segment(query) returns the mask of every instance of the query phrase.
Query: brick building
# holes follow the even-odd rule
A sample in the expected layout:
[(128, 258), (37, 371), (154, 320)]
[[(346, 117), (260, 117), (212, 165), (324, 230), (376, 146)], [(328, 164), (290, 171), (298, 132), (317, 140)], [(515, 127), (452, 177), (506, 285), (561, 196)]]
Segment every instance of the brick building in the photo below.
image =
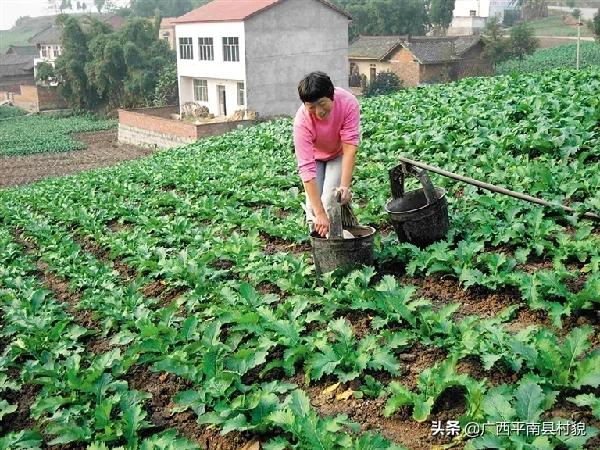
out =
[(350, 45), (349, 52), (350, 74), (364, 74), (369, 82), (373, 81), (379, 72), (395, 72), (406, 87), (435, 83), (454, 81), (465, 77), (490, 75), (494, 73), (491, 63), (482, 57), (483, 44), (479, 36), (416, 37), (415, 37), (407, 36), (360, 36)]

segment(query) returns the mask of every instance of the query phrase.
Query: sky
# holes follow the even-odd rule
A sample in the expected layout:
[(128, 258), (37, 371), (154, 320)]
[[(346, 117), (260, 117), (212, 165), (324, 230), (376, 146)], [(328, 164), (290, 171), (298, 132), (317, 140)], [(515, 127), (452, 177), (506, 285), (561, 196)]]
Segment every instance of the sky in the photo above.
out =
[[(22, 16), (29, 16), (33, 17), (54, 14), (54, 11), (49, 10), (48, 5), (49, 4), (48, 0), (0, 0), (0, 30), (10, 29), (15, 23), (18, 18)], [(92, 11), (96, 11), (93, 0), (84, 0), (88, 7), (93, 6)], [(119, 0), (112, 2), (118, 5), (125, 5), (129, 3), (127, 0)], [(76, 2), (76, 0), (72, 0), (73, 6)]]

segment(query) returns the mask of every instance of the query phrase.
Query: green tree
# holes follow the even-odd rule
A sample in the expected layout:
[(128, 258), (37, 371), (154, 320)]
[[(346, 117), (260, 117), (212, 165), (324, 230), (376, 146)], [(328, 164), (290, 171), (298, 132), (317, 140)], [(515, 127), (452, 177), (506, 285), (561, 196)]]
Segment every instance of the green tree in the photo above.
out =
[(136, 18), (128, 21), (122, 29), (114, 32), (106, 25), (94, 19), (82, 30), (75, 18), (67, 18), (65, 22), (62, 39), (64, 52), (57, 61), (57, 68), (64, 96), (75, 108), (88, 109), (145, 106), (153, 103), (156, 88), (162, 68), (170, 64), (174, 64), (175, 56), (165, 41), (159, 39), (154, 24), (146, 19)]
[(332, 2), (352, 15), (354, 19), (350, 24), (349, 31), (349, 39), (353, 40), (359, 35), (396, 35), (407, 34), (420, 35), (424, 34), (429, 23), (424, 1), (420, 0), (333, 0)]
[(528, 24), (523, 22), (512, 27), (510, 31), (509, 48), (509, 55), (522, 60), (525, 55), (531, 54), (539, 47), (539, 41), (534, 36), (532, 28)]
[(158, 75), (157, 83), (155, 89), (153, 102), (154, 106), (163, 106), (176, 104), (178, 99), (178, 84), (176, 63), (174, 62), (162, 67)]
[(452, 21), (455, 4), (455, 0), (431, 0), (430, 8), (429, 13), (429, 19), (432, 24), (444, 30), (444, 35), (447, 29)]
[(46, 83), (50, 80), (55, 78), (56, 74), (53, 66), (46, 62), (41, 62), (36, 65), (35, 71), (36, 73), (35, 79), (39, 82)]
[(512, 4), (518, 8), (521, 12), (521, 18), (526, 21), (547, 16), (548, 9), (547, 0), (513, 0)]
[(75, 17), (66, 15), (60, 15), (57, 19), (57, 24), (62, 27), (61, 42), (62, 51), (55, 64), (55, 69), (60, 85), (60, 89), (63, 95), (74, 109), (93, 109), (98, 104), (98, 96), (90, 84), (84, 67), (91, 57), (88, 50), (88, 37), (81, 27), (79, 22)]
[(600, 44), (600, 8), (599, 8), (597, 13), (595, 14), (592, 22), (591, 23), (592, 32), (594, 33), (596, 39)]
[(503, 37), (498, 17), (493, 17), (488, 19), (485, 27), (481, 35), (484, 46), (483, 57), (487, 59), (494, 65), (505, 60), (510, 56), (509, 47), (509, 43), (507, 39)]

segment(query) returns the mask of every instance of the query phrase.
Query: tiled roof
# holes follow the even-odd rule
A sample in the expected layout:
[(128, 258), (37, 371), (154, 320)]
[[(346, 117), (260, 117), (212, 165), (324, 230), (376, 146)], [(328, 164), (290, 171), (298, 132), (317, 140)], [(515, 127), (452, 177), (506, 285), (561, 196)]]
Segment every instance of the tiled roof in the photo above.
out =
[(175, 17), (170, 17), (168, 18), (163, 18), (161, 21), (160, 28), (168, 28), (174, 26), (174, 23), (177, 18)]
[(463, 54), (470, 49), (480, 41), (480, 36), (434, 37), (390, 36), (360, 36), (349, 46), (349, 58), (356, 58), (373, 59), (381, 61), (385, 59), (397, 48), (401, 45), (412, 53), (419, 62), (423, 64), (430, 64), (454, 61), (460, 59)]
[[(174, 23), (212, 22), (233, 21), (243, 21), (256, 14), (283, 1), (300, 1), (298, 0), (214, 0), (196, 9), (191, 11), (176, 19)], [(315, 0), (340, 13), (351, 19), (351, 16), (333, 4), (326, 0)]]
[(34, 58), (30, 55), (5, 54), (0, 56), (0, 77), (8, 76), (12, 76), (33, 74)]
[(405, 36), (360, 36), (355, 40), (353, 41), (349, 47), (348, 53), (350, 58), (361, 58), (382, 60), (390, 53), (401, 44)]
[(10, 45), (6, 53), (7, 54), (23, 55), (34, 56), (38, 55), (38, 51), (36, 47), (31, 45), (29, 46)]
[(53, 25), (38, 33), (28, 40), (29, 42), (35, 45), (39, 44), (43, 44), (56, 45), (60, 44), (61, 29), (57, 25)]
[(420, 63), (425, 64), (431, 64), (449, 62), (459, 60), (464, 53), (475, 45), (480, 41), (480, 37), (476, 36), (466, 36), (462, 37), (419, 37), (411, 38), (402, 44), (411, 52)]

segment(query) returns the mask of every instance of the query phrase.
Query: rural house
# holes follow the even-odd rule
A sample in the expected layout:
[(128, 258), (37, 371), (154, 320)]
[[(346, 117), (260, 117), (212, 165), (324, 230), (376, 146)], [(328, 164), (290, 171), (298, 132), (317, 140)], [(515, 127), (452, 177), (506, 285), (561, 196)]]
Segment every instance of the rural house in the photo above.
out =
[[(12, 54), (8, 54), (0, 55), (0, 91), (13, 92), (19, 92), (21, 85), (31, 85), (35, 84), (34, 77), (34, 65), (33, 67), (34, 56), (30, 55)], [(0, 101), (5, 100), (1, 96)]]
[(503, 22), (507, 11), (514, 11), (515, 7), (515, 0), (455, 0), (455, 6), (453, 12), (453, 18), (448, 31), (448, 35), (467, 35), (480, 34), (484, 27), (486, 20), (490, 17), (497, 17), (501, 23)]
[(169, 47), (173, 50), (177, 49), (176, 48), (175, 26), (174, 22), (176, 18), (172, 17), (168, 18), (162, 18), (159, 29), (159, 38), (165, 40), (169, 43)]
[(349, 52), (350, 74), (352, 79), (364, 74), (369, 82), (373, 81), (379, 72), (394, 72), (402, 81), (406, 87), (457, 80), (466, 77), (488, 75), (492, 73), (492, 67), (488, 60), (482, 59), (483, 44), (479, 36), (427, 37), (399, 36), (360, 36), (350, 45)]
[(180, 17), (175, 21), (178, 46), (177, 56), (180, 108), (190, 101), (205, 107), (216, 116), (229, 116), (240, 110), (255, 111), (261, 116), (292, 115), (298, 107), (297, 83), (306, 74), (315, 70), (321, 70), (329, 74), (336, 86), (347, 87), (348, 55), (348, 22), (352, 17), (325, 0), (248, 0), (241, 2), (233, 0), (215, 0)]

